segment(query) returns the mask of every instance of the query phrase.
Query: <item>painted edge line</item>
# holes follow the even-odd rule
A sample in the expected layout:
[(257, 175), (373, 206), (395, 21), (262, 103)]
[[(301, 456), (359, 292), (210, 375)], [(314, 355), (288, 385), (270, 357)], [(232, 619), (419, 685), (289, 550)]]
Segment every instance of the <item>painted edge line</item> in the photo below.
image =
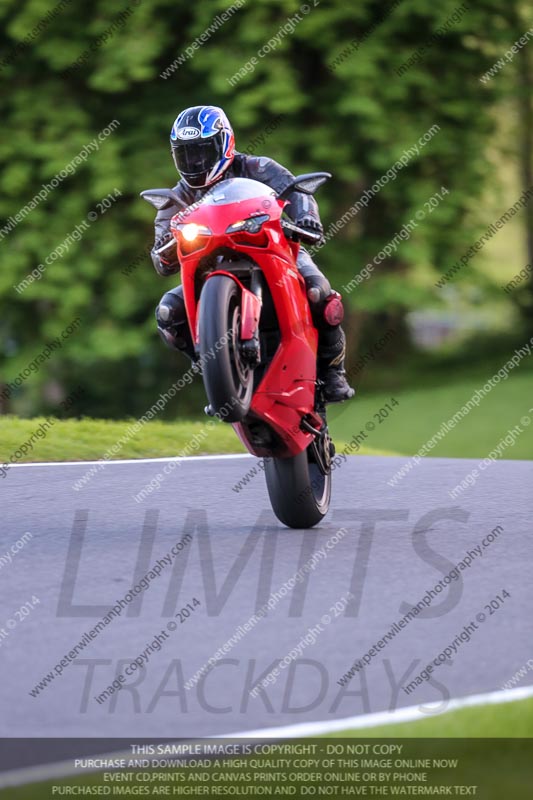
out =
[[(118, 459), (113, 459), (107, 460), (103, 459), (87, 461), (86, 460), (74, 461), (37, 462), (9, 464), (9, 469), (40, 467), (86, 466), (104, 464), (108, 466), (128, 464), (158, 463), (165, 462), (187, 462), (207, 460), (250, 458), (257, 458), (249, 453), (233, 453), (231, 454), (209, 454), (193, 456), (177, 456), (146, 458)], [(357, 457), (363, 459), (389, 458), (389, 456), (371, 455), (361, 455)], [(355, 456), (347, 456), (350, 458)]]
[[(220, 734), (209, 738), (219, 739), (238, 738), (279, 739), (315, 736), (352, 729), (361, 729), (404, 722), (427, 719), (429, 715), (420, 711), (421, 706), (411, 706), (391, 711), (385, 711), (345, 718), (312, 722), (232, 733)], [(76, 776), (80, 778), (80, 772), (73, 767), (74, 757), (67, 761), (8, 771), (0, 774), (0, 789), (34, 783)], [(483, 694), (472, 695), (450, 700), (446, 710), (433, 714), (433, 718), (464, 708), (478, 706), (514, 702), (533, 697), (533, 685), (514, 689), (495, 691)], [(112, 752), (113, 758), (130, 758), (131, 752)], [(91, 756), (96, 759), (110, 757), (110, 752)], [(81, 774), (86, 774), (104, 771), (99, 769), (87, 769)], [(190, 739), (191, 743), (202, 740)]]
[(8, 468), (54, 467), (73, 466), (82, 467), (88, 465), (93, 465), (104, 464), (108, 466), (128, 464), (136, 464), (165, 462), (209, 460), (245, 458), (253, 458), (252, 454), (246, 453), (241, 454), (213, 454), (196, 456), (178, 457), (170, 457), (127, 459), (99, 460), (87, 461), (83, 460), (77, 461), (39, 462), (35, 462), (19, 464), (10, 464)]
[(415, 706), (409, 706), (391, 711), (384, 711), (340, 719), (300, 723), (293, 725), (275, 727), (227, 734), (227, 738), (255, 737), (268, 738), (289, 738), (304, 737), (355, 729), (361, 729), (421, 720), (430, 718), (434, 719), (460, 709), (482, 705), (503, 704), (533, 697), (533, 685), (514, 689), (493, 691), (488, 693), (467, 696), (449, 700), (446, 709), (440, 712), (436, 711), (431, 713), (421, 711), (421, 705)]
[[(154, 463), (162, 462), (189, 461), (248, 458), (256, 458), (251, 453), (233, 453), (231, 454), (209, 454), (183, 457), (177, 456), (145, 458), (98, 460), (39, 462), (9, 464), (10, 469), (38, 467), (86, 466), (103, 464), (112, 465)], [(367, 459), (374, 460), (378, 459), (391, 461), (396, 460), (405, 460), (406, 456), (397, 454), (393, 455), (377, 453), (347, 455), (348, 458)], [(425, 460), (434, 464), (454, 462), (469, 463), (476, 463), (476, 458), (443, 458), (425, 457)], [(533, 459), (499, 459), (498, 464), (512, 464), (523, 463), (529, 465), (533, 464)]]

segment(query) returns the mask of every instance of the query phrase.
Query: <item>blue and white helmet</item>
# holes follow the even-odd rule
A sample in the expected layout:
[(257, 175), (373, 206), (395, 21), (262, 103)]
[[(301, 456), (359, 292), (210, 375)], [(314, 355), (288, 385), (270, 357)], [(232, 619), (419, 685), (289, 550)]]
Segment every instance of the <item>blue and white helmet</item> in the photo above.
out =
[(235, 142), (233, 129), (224, 111), (217, 106), (194, 106), (186, 109), (179, 114), (174, 123), (170, 134), (171, 150), (175, 165), (183, 180), (192, 188), (209, 187), (218, 180), (233, 161), (235, 152)]

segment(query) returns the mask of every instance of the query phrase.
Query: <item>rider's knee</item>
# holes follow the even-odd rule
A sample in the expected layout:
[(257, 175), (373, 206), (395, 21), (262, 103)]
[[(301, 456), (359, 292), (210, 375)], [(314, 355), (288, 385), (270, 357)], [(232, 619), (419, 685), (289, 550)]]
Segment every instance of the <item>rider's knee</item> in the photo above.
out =
[(320, 270), (306, 250), (302, 248), (299, 253), (297, 262), (300, 273), (304, 279), (307, 296), (314, 321), (316, 325), (321, 317), (326, 302), (332, 291), (330, 282)]
[(304, 275), (304, 277), (308, 299), (311, 306), (316, 306), (318, 311), (318, 306), (322, 306), (331, 293), (331, 285), (325, 276), (318, 272)]
[(310, 275), (305, 277), (305, 281), (308, 299), (311, 312), (314, 323), (318, 328), (333, 327), (340, 325), (344, 317), (344, 308), (341, 295), (332, 289), (330, 283), (324, 276), (319, 273)]
[(166, 329), (186, 322), (186, 316), (184, 300), (181, 293), (171, 292), (167, 292), (162, 298), (155, 312), (158, 328)]
[(158, 332), (161, 338), (166, 345), (171, 348), (186, 352), (192, 359), (194, 356), (194, 349), (192, 345), (192, 340), (188, 328), (185, 306), (183, 296), (181, 291), (173, 291), (165, 293), (155, 311)]

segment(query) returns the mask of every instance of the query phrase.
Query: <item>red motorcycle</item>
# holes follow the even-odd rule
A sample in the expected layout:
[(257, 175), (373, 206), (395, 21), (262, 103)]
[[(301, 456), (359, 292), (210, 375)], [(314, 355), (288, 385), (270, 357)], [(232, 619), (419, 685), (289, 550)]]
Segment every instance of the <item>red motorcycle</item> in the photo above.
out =
[[(335, 451), (328, 431), (324, 398), (316, 375), (317, 331), (312, 322), (304, 281), (295, 264), (301, 242), (316, 243), (321, 236), (300, 228), (283, 216), (287, 196), (295, 190), (311, 195), (332, 175), (322, 172), (298, 176), (280, 194), (258, 181), (242, 178), (227, 179), (216, 184), (195, 204), (174, 215), (171, 222), (181, 268), (184, 298), (190, 331), (202, 365), (202, 376), (209, 404), (206, 413), (223, 415), (252, 454), (263, 458), (267, 485), (273, 511), (281, 522), (292, 528), (309, 528), (321, 521), (329, 509), (331, 493), (331, 460)], [(142, 191), (141, 196), (158, 209), (184, 204), (171, 189)]]

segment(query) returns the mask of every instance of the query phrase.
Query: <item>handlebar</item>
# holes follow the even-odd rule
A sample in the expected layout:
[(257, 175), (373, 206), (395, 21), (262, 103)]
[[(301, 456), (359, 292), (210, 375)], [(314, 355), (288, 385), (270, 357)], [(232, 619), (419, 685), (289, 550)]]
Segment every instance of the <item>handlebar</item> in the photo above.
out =
[(155, 254), (158, 255), (162, 254), (163, 252), (172, 247), (176, 247), (176, 240), (173, 238), (170, 240), (165, 244), (154, 251)]
[[(298, 226), (294, 223), (286, 219), (281, 219), (281, 226), (288, 238), (294, 241), (300, 241), (312, 244), (318, 244), (322, 238), (322, 234), (305, 229)], [(157, 255), (160, 255), (171, 248), (176, 247), (176, 240), (173, 238), (153, 252)]]
[(313, 244), (318, 244), (322, 238), (322, 234), (318, 232), (313, 232), (307, 229), (302, 228), (291, 222), (285, 219), (281, 219), (281, 226), (284, 231), (288, 232), (293, 235), (288, 237), (295, 241), (301, 241)]

